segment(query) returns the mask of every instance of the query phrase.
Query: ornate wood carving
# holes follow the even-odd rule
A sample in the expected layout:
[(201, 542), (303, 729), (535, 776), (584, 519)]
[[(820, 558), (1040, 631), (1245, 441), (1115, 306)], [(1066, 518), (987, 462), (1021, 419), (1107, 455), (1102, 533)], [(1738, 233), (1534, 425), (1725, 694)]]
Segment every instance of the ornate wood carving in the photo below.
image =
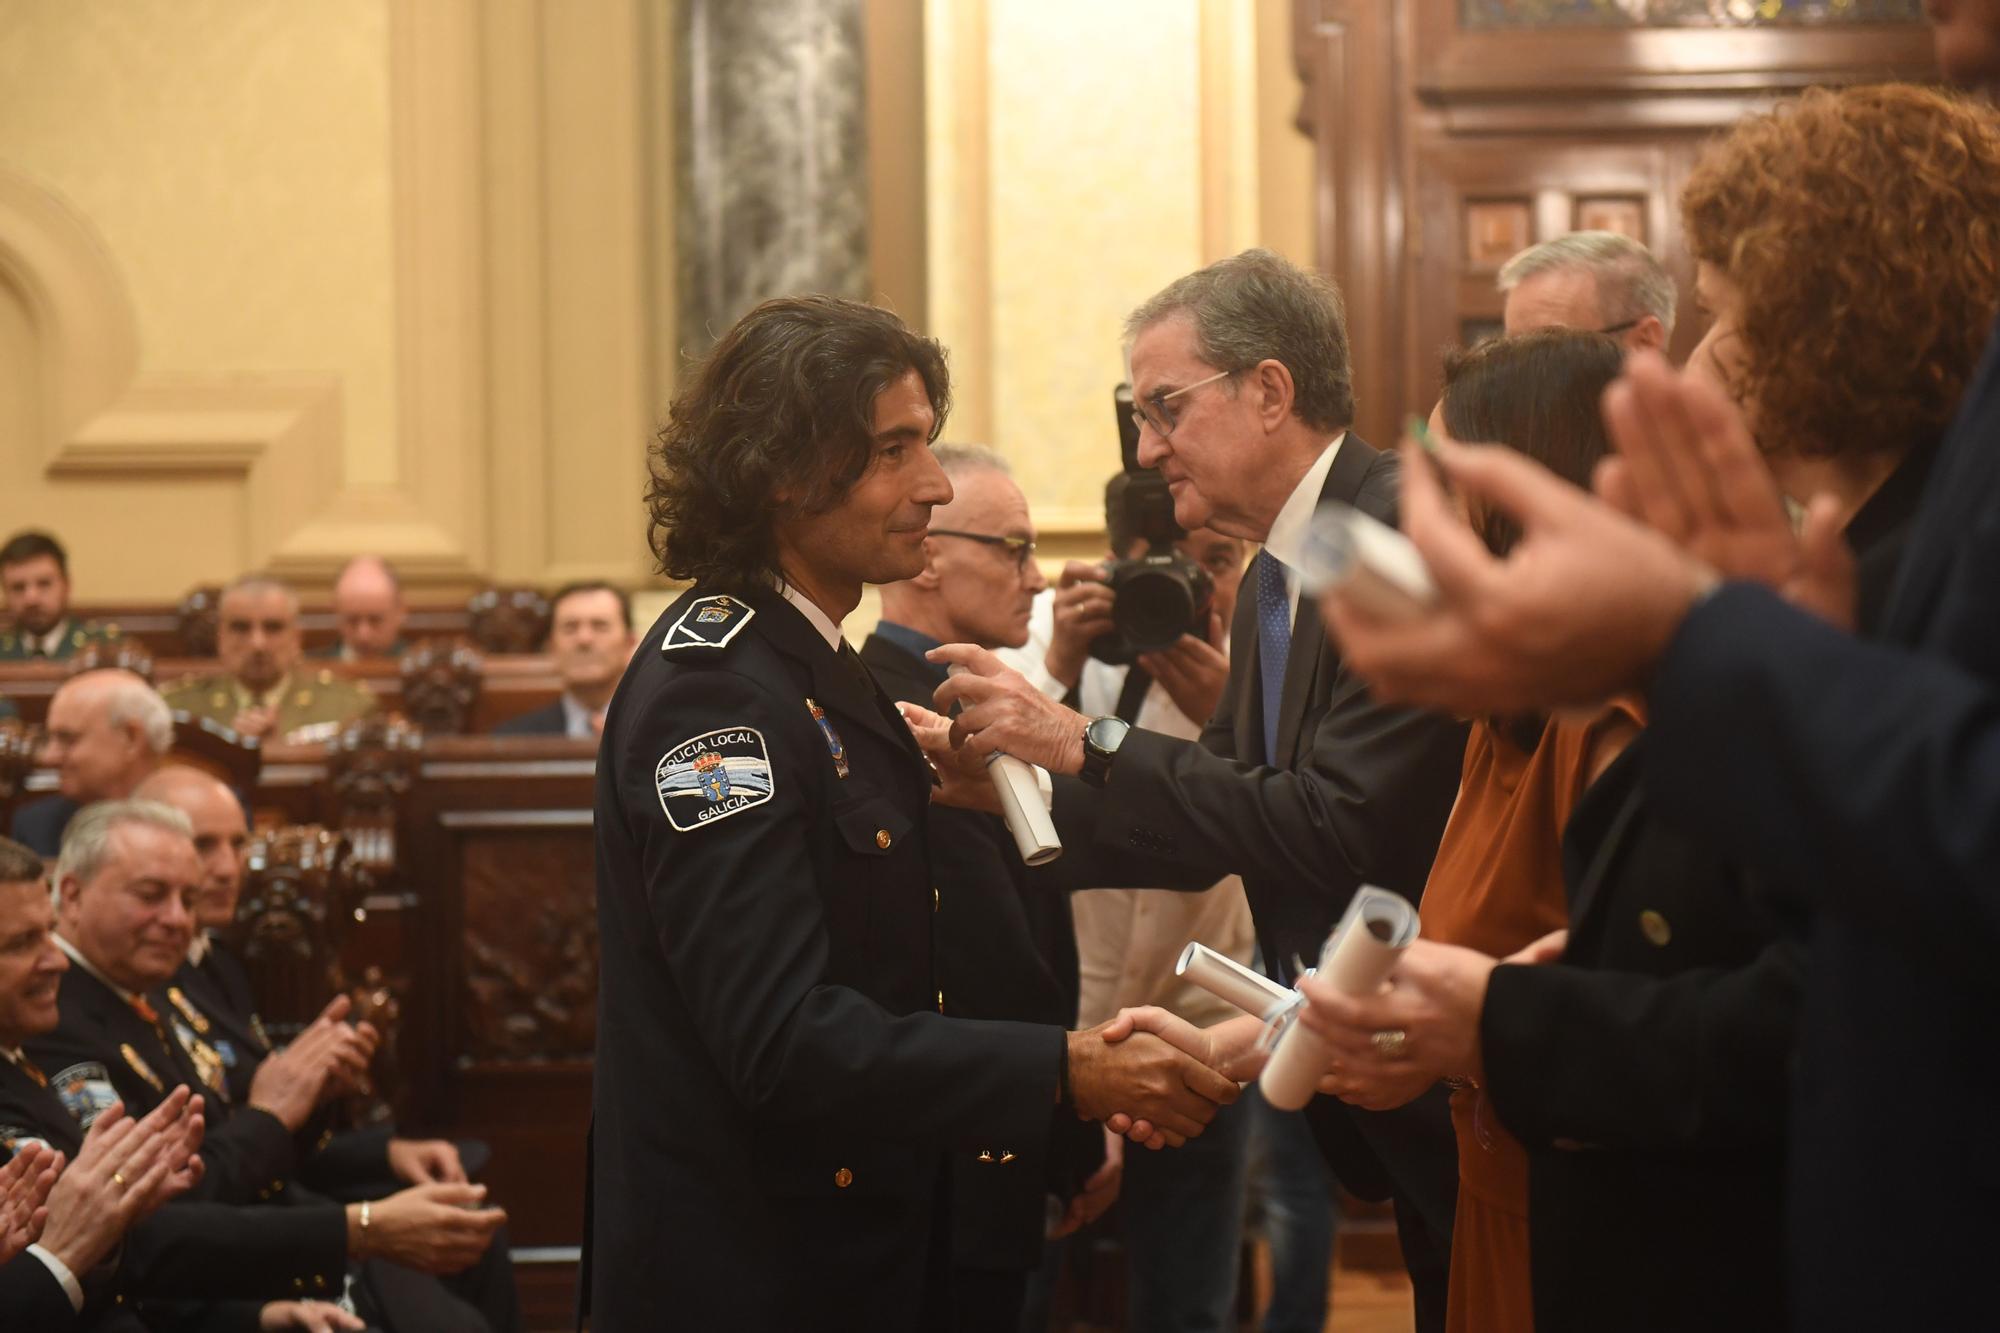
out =
[(549, 1058), (590, 1055), (595, 1043), (598, 942), (593, 883), (593, 838), (587, 824), (568, 830), (467, 831), (461, 841), (466, 1053), (476, 1059)]
[(178, 633), (180, 654), (187, 657), (213, 658), (217, 651), (221, 589), (219, 585), (202, 585), (191, 590), (178, 606)]
[(71, 675), (99, 669), (120, 669), (132, 672), (151, 684), (155, 682), (154, 657), (142, 643), (122, 637), (113, 640), (92, 642), (79, 651), (67, 664)]
[(426, 734), (463, 734), (471, 730), (471, 721), (482, 687), (485, 661), (470, 641), (426, 639), (403, 654), (398, 663), (401, 679), (401, 712)]
[(472, 623), (472, 640), (483, 650), (493, 653), (532, 653), (540, 651), (548, 631), (550, 615), (550, 602), (539, 590), (528, 587), (496, 587), (486, 588), (473, 596), (467, 604)]
[(397, 813), (400, 802), (408, 795), (419, 771), (423, 734), (403, 719), (371, 715), (349, 724), (327, 746), (327, 781), (341, 831), (352, 840), (358, 862), (385, 876), (394, 868), (397, 856)]
[(174, 717), (174, 743), (170, 756), (177, 762), (185, 762), (208, 772), (240, 791), (249, 791), (255, 787), (261, 770), (263, 755), (261, 744), (256, 738), (243, 737), (224, 725), (205, 719), (194, 719), (184, 712), (175, 712)]
[(28, 775), (34, 768), (44, 738), (40, 729), (17, 718), (0, 719), (0, 813), (8, 812), (21, 791)]
[(338, 951), (354, 910), (375, 881), (344, 836), (319, 825), (291, 826), (254, 835), (247, 850), (245, 880), (233, 933), (273, 1039), (282, 1041), (312, 1021), (333, 994), (346, 988)]

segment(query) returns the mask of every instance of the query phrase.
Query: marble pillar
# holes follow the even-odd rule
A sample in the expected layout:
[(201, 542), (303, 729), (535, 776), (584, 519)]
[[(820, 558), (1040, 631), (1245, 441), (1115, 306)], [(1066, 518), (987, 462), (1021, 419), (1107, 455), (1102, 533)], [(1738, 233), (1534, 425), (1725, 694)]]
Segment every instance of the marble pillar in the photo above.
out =
[(740, 315), (761, 300), (785, 294), (825, 293), (860, 298), (869, 296), (862, 0), (682, 0), (676, 9), (676, 171), (678, 342), (686, 355), (700, 354)]

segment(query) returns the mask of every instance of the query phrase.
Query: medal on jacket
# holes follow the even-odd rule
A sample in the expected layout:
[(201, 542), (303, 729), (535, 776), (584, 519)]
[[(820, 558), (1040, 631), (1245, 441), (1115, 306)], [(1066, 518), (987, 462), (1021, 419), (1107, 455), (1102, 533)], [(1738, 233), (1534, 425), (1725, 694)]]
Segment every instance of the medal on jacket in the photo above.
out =
[(189, 1001), (178, 987), (168, 986), (166, 994), (172, 1004), (188, 1022), (195, 1032), (205, 1037), (209, 1031), (210, 1025), (208, 1019)]
[(807, 697), (805, 703), (823, 734), (839, 778), (846, 779), (850, 772), (843, 742), (821, 706), (813, 698)]
[(163, 1083), (140, 1056), (130, 1043), (120, 1045), (120, 1052), (130, 1067), (144, 1080), (157, 1091), (165, 1092)]
[(219, 1096), (227, 1099), (226, 1063), (216, 1050), (176, 1017), (173, 1025), (175, 1037), (192, 1062), (202, 1083)]

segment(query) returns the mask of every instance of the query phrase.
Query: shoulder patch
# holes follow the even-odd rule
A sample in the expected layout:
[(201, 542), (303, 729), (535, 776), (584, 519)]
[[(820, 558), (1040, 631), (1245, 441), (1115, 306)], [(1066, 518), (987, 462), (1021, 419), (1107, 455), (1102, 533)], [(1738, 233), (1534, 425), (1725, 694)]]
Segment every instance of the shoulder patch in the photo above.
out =
[(769, 801), (774, 793), (774, 778), (764, 738), (759, 730), (747, 727), (724, 727), (692, 738), (667, 752), (656, 767), (655, 784), (662, 808), (673, 828), (686, 833)]
[(693, 648), (719, 649), (725, 646), (754, 618), (755, 610), (742, 600), (724, 594), (695, 599), (664, 635), (661, 652)]
[(49, 1085), (69, 1112), (87, 1129), (103, 1111), (120, 1101), (105, 1065), (93, 1061), (70, 1066), (50, 1078)]
[(18, 1126), (0, 1124), (0, 1148), (9, 1159), (26, 1147), (39, 1144), (44, 1147), (52, 1147), (47, 1140), (34, 1129)]

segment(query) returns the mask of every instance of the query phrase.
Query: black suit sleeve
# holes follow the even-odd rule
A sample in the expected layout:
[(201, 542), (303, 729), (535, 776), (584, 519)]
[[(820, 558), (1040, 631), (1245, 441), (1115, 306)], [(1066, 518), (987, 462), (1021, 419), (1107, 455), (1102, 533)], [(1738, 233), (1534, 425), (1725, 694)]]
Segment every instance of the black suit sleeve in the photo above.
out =
[(62, 1287), (44, 1263), (36, 1256), (25, 1252), (0, 1265), (0, 1311), (8, 1315), (8, 1328), (34, 1329), (38, 1333), (64, 1333), (79, 1326), (79, 1318)]
[[(2000, 895), (1993, 891), (1993, 868), (2000, 863), (2000, 698), (1989, 683), (1946, 661), (1852, 639), (1758, 587), (1730, 584), (1690, 614), (1671, 644), (1651, 692), (1652, 742), (1646, 773), (1648, 791), (1661, 808), (1720, 852), (1855, 909), (1879, 902), (1885, 884), (1908, 893), (1908, 910), (1878, 913), (1883, 930), (1908, 929), (1917, 945), (1945, 924), (1976, 920), (1982, 933), (2000, 934)], [(2000, 532), (1979, 532), (1971, 539), (1994, 548), (1982, 567), (2000, 569)]]
[(388, 1160), (387, 1149), (395, 1133), (386, 1125), (335, 1132), (320, 1146), (304, 1158), (299, 1165), (299, 1179), (316, 1190), (337, 1193), (371, 1185), (399, 1186)]
[(1708, 1152), (1781, 1143), (1786, 1129), (1789, 1072), (1799, 1010), (1804, 944), (1787, 938), (1771, 945), (1747, 965), (1733, 968), (1703, 967), (1665, 977), (1551, 965), (1501, 965), (1492, 972), (1480, 1025), (1486, 1090), (1504, 1124), (1525, 1143), (1546, 1146), (1560, 1139), (1615, 1150)]
[(1055, 814), (1066, 847), (1090, 847), (1070, 871), (1104, 885), (1206, 888), (1223, 872), (1290, 884), (1325, 899), (1323, 917), (1336, 919), (1360, 883), (1375, 882), (1413, 897), (1420, 892), (1436, 849), (1437, 828), (1414, 829), (1408, 810), (1448, 810), (1463, 759), (1463, 730), (1450, 718), (1376, 704), (1358, 677), (1340, 668), (1328, 704), (1297, 770), (1247, 765), (1227, 755), (1228, 720), (1211, 724), (1200, 744), (1136, 729), (1125, 738), (1102, 793), (1068, 780), (1059, 784)]
[[(932, 1011), (893, 1016), (860, 992), (829, 980), (830, 943), (808, 828), (817, 813), (809, 799), (808, 763), (825, 764), (824, 740), (798, 724), (811, 721), (794, 700), (787, 707), (744, 676), (715, 671), (674, 680), (646, 705), (616, 755), (620, 812), (638, 848), (652, 925), (697, 1031), (738, 1103), (760, 1119), (838, 1132), (880, 1134), (884, 1113), (893, 1113), (899, 1136), (950, 1146), (1042, 1139), (1054, 1101), (1063, 1034), (1059, 1027), (947, 1019)], [(719, 717), (760, 734), (768, 747), (770, 797), (750, 809), (683, 832), (671, 827), (653, 776), (661, 754), (714, 728)]]
[(304, 1292), (320, 1295), (339, 1294), (347, 1253), (347, 1227), (344, 1209), (331, 1203), (302, 1206), (251, 1206), (173, 1202), (132, 1228), (125, 1238), (117, 1280), (121, 1288), (143, 1298), (209, 1298), (292, 1299)]

